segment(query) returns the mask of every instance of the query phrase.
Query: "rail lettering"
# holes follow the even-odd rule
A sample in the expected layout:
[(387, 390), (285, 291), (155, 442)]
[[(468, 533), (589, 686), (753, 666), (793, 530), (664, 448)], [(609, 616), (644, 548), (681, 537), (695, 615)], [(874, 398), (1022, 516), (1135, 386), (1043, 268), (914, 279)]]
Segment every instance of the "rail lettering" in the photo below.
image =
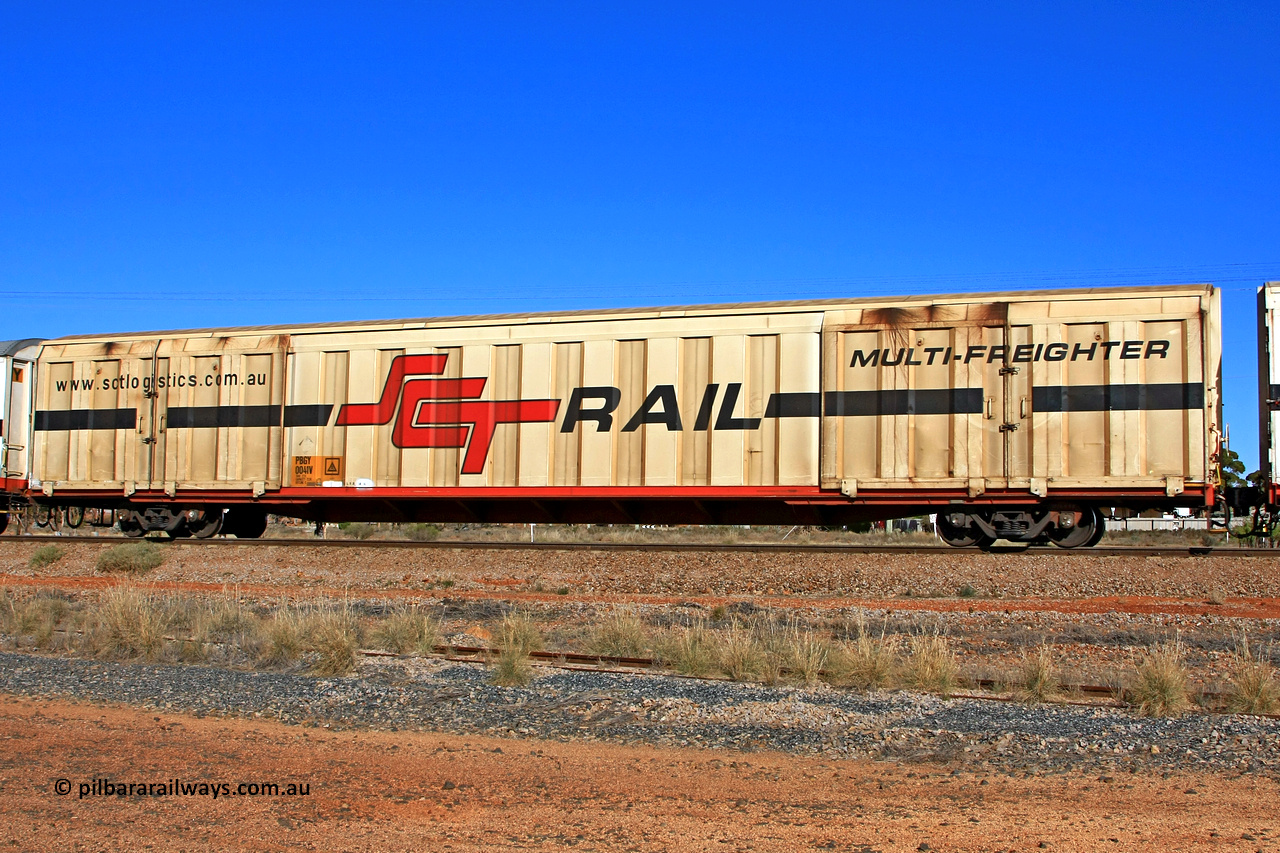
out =
[(883, 367), (944, 365), (952, 363), (968, 364), (976, 360), (980, 363), (993, 364), (1076, 361), (1082, 359), (1087, 361), (1119, 359), (1128, 360), (1136, 359), (1167, 358), (1172, 343), (1168, 340), (1135, 340), (1113, 341), (1095, 341), (1089, 345), (1063, 343), (1003, 345), (976, 345), (965, 348), (963, 352), (951, 347), (939, 347), (856, 350), (852, 352), (849, 367)]

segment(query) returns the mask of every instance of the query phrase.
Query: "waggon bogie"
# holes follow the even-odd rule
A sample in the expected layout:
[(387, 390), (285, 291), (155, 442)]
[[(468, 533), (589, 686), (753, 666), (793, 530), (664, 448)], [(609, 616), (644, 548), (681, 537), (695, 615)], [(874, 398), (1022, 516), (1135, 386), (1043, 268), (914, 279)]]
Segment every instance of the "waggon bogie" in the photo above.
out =
[(1031, 544), (1051, 543), (1063, 548), (1087, 547), (1097, 544), (1103, 534), (1105, 521), (1097, 507), (1042, 507), (1011, 508), (953, 508), (938, 513), (935, 525), (940, 539), (947, 544), (957, 547), (988, 547), (998, 540)]

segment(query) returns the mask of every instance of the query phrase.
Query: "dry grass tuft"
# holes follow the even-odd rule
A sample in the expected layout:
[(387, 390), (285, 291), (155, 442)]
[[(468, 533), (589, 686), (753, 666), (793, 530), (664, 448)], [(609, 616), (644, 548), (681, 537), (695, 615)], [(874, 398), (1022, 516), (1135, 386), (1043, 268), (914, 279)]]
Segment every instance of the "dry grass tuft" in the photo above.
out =
[(310, 669), (314, 674), (324, 676), (345, 675), (354, 669), (355, 653), (360, 643), (359, 626), (349, 607), (345, 605), (340, 608), (330, 606), (311, 613), (304, 618), (301, 633), (304, 639), (304, 649), (316, 657)]
[(911, 687), (938, 693), (944, 698), (949, 697), (960, 684), (958, 663), (947, 639), (936, 632), (931, 634), (913, 634), (910, 639), (910, 653), (904, 668), (904, 680)]
[(526, 656), (531, 652), (543, 650), (544, 640), (541, 630), (527, 613), (515, 611), (505, 615), (499, 629), (499, 647), (503, 650), (512, 649)]
[(678, 672), (685, 675), (704, 676), (714, 672), (716, 665), (716, 652), (714, 639), (704, 622), (698, 621), (687, 627), (670, 629), (659, 643), (658, 657)]
[(45, 545), (38, 548), (34, 551), (29, 559), (28, 564), (31, 569), (37, 570), (56, 563), (61, 560), (65, 553), (64, 549), (55, 545)]
[(426, 653), (433, 651), (438, 640), (439, 626), (437, 622), (429, 617), (416, 605), (397, 607), (375, 625), (369, 633), (369, 643), (374, 648), (404, 654), (413, 652)]
[(1024, 652), (1019, 670), (1019, 684), (1014, 694), (1023, 702), (1040, 703), (1048, 702), (1060, 695), (1061, 683), (1056, 664), (1051, 651), (1047, 644), (1041, 644), (1033, 655)]
[(831, 654), (831, 643), (827, 638), (808, 630), (801, 630), (798, 625), (792, 624), (785, 632), (785, 643), (782, 661), (791, 679), (798, 683), (808, 686), (816, 685), (821, 680)]
[(101, 597), (90, 621), (88, 644), (93, 652), (103, 657), (126, 659), (141, 658), (150, 660), (156, 658), (163, 647), (167, 622), (164, 606), (153, 595), (141, 593), (132, 586), (119, 586), (105, 592)]
[(520, 687), (529, 685), (533, 679), (533, 671), (527, 653), (512, 647), (501, 649), (498, 655), (491, 661), (490, 682), (498, 686), (511, 687)]
[(732, 681), (751, 681), (760, 680), (766, 671), (766, 654), (758, 639), (752, 631), (736, 623), (720, 635), (716, 648), (716, 662), (720, 670)]
[(1236, 713), (1263, 714), (1274, 714), (1280, 706), (1280, 686), (1277, 682), (1275, 669), (1268, 657), (1259, 652), (1252, 652), (1249, 647), (1247, 635), (1242, 635), (1233, 657), (1230, 680), (1232, 690), (1228, 705), (1229, 710)]
[(615, 610), (602, 622), (596, 628), (588, 642), (588, 648), (591, 653), (616, 657), (640, 657), (649, 649), (650, 643), (641, 620), (634, 612), (627, 610)]
[(305, 648), (303, 633), (304, 627), (303, 620), (296, 611), (282, 606), (262, 625), (262, 641), (257, 656), (258, 663), (265, 666), (280, 667), (290, 666), (297, 662)]
[(541, 650), (544, 642), (541, 632), (530, 616), (521, 612), (513, 612), (504, 616), (499, 632), (499, 654), (491, 663), (490, 681), (499, 686), (526, 686), (533, 681), (533, 673), (529, 658), (530, 652)]
[(897, 637), (886, 637), (887, 619), (878, 636), (867, 630), (864, 617), (860, 617), (857, 624), (857, 639), (850, 643), (840, 643), (834, 648), (829, 667), (830, 677), (834, 684), (865, 690), (879, 689), (889, 685), (898, 666), (898, 644)]
[(59, 625), (70, 610), (68, 602), (62, 598), (45, 593), (24, 597), (11, 597), (6, 590), (0, 602), (0, 623), (4, 633), (12, 635), (16, 645), (21, 637), (30, 637), (35, 648), (45, 648), (54, 646), (54, 635)]
[(166, 555), (164, 549), (149, 542), (137, 542), (119, 545), (108, 549), (99, 555), (96, 565), (98, 572), (115, 573), (141, 574), (153, 570), (163, 563)]
[(1172, 642), (1158, 644), (1146, 653), (1138, 665), (1136, 678), (1131, 689), (1131, 701), (1143, 716), (1176, 716), (1187, 710), (1191, 704), (1187, 694), (1187, 673), (1184, 663), (1184, 653), (1179, 639)]

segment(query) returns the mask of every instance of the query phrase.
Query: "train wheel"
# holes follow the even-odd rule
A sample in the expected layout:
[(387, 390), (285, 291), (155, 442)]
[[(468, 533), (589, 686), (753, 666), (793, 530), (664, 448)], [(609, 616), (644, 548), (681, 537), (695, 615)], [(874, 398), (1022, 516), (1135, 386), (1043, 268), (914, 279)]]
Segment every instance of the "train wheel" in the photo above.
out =
[(223, 512), (219, 509), (205, 510), (203, 522), (195, 524), (187, 523), (191, 533), (196, 539), (206, 539), (217, 535), (223, 527)]
[(128, 510), (122, 510), (119, 514), (118, 525), (122, 534), (129, 537), (136, 538), (144, 537), (146, 531), (140, 523), (136, 520), (132, 511)]
[(975, 527), (961, 527), (953, 525), (944, 513), (939, 513), (936, 518), (935, 526), (938, 536), (942, 542), (953, 547), (972, 547), (980, 544), (986, 537)]
[(74, 529), (81, 527), (85, 519), (85, 508), (77, 506), (68, 506), (65, 511), (65, 522), (68, 527)]
[(10, 513), (7, 510), (0, 513), (0, 534), (2, 534), (8, 526)]
[(1105, 519), (1100, 510), (1094, 507), (1093, 512), (1095, 519), (1095, 531), (1084, 547), (1091, 547), (1095, 546), (1100, 542), (1104, 535), (1106, 530), (1106, 524)]
[(1046, 535), (1057, 547), (1066, 548), (1091, 547), (1100, 540), (1105, 529), (1105, 524), (1099, 511), (1095, 508), (1085, 508), (1081, 513), (1080, 519), (1074, 527), (1064, 530), (1055, 527), (1047, 531)]

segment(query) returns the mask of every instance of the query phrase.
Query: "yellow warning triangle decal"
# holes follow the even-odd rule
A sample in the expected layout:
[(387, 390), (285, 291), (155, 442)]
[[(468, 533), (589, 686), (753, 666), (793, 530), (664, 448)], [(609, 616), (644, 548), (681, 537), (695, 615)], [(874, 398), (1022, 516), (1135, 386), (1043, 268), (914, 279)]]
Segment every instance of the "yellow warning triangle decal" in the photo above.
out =
[(325, 473), (327, 475), (331, 474), (336, 476), (339, 472), (338, 459), (329, 459), (326, 464)]

